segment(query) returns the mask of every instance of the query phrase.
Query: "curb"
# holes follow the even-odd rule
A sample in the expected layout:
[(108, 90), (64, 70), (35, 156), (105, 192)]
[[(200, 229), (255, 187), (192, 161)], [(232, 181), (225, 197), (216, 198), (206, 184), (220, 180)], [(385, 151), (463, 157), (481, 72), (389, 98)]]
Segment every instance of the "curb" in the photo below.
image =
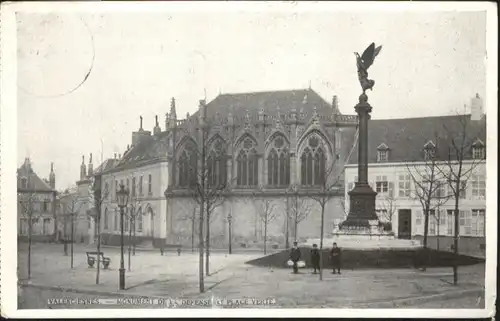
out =
[[(450, 291), (443, 293), (434, 294), (430, 295), (415, 297), (378, 302), (351, 302), (349, 307), (354, 309), (361, 308), (387, 308), (391, 309), (396, 308), (405, 308), (403, 307), (434, 301), (446, 300), (461, 297), (467, 295), (474, 295), (481, 296), (485, 293), (483, 288), (477, 288), (473, 289), (469, 289), (456, 291)], [(119, 292), (111, 292), (81, 289), (76, 289), (53, 286), (30, 284), (19, 284), (20, 287), (30, 288), (76, 293), (80, 293), (90, 295), (96, 295), (120, 297), (125, 298), (123, 297), (145, 298), (164, 299), (167, 297), (160, 296), (139, 294)], [(296, 307), (300, 308), (300, 304)]]
[(448, 291), (448, 292), (429, 295), (423, 296), (406, 298), (402, 299), (397, 299), (389, 301), (379, 302), (356, 302), (352, 305), (356, 307), (359, 306), (365, 308), (399, 308), (427, 302), (444, 300), (456, 298), (461, 297), (467, 295), (476, 295), (480, 296), (485, 294), (484, 288), (477, 288), (473, 289), (469, 289), (456, 291)]
[(134, 298), (142, 297), (140, 298), (146, 297), (151, 298), (162, 299), (166, 297), (150, 295), (146, 295), (131, 293), (118, 292), (102, 291), (95, 290), (79, 289), (67, 288), (63, 287), (51, 286), (35, 284), (19, 284), (19, 287), (28, 288), (32, 288), (46, 290), (60, 291), (63, 292), (78, 293), (92, 295), (112, 296), (117, 297), (136, 297)]

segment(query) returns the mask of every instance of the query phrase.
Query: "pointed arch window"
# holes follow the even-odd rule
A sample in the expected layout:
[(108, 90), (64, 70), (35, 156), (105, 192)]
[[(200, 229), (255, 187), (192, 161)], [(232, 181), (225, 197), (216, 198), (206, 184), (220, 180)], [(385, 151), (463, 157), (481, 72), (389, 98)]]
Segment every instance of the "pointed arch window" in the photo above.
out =
[(179, 157), (178, 166), (179, 167), (178, 174), (178, 183), (179, 187), (187, 187), (197, 182), (197, 172), (198, 162), (196, 146), (193, 141), (188, 141), (184, 147)]
[(244, 187), (252, 187), (258, 185), (258, 157), (256, 149), (256, 145), (251, 138), (246, 138), (242, 143), (242, 147), (240, 150), (236, 159), (237, 161), (237, 186)]
[(208, 182), (209, 186), (222, 186), (227, 183), (227, 170), (226, 153), (223, 140), (222, 139), (218, 139), (212, 144), (207, 161), (207, 170)]
[(268, 170), (268, 185), (277, 187), (284, 186), (288, 186), (290, 182), (290, 160), (288, 144), (286, 142), (285, 138), (281, 136), (277, 136), (270, 144), (271, 148), (268, 154), (267, 162)]
[(311, 136), (308, 141), (308, 145), (302, 153), (301, 158), (301, 184), (305, 186), (317, 186), (323, 184), (325, 173), (326, 156), (323, 147), (320, 143), (320, 138), (316, 136)]

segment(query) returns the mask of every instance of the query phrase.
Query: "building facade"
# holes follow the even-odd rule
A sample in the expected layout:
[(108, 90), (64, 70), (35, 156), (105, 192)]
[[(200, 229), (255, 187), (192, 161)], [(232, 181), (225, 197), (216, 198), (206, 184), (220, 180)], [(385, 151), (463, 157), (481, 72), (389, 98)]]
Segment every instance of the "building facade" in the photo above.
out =
[(17, 171), (18, 212), (18, 239), (25, 242), (28, 238), (31, 230), (31, 241), (52, 241), (57, 239), (57, 226), (56, 199), (57, 193), (55, 189), (55, 172), (52, 164), (48, 180), (42, 179), (34, 172), (30, 158), (25, 158), (25, 161)]
[[(209, 103), (201, 101), (197, 112), (182, 119), (177, 118), (175, 99), (171, 101), (170, 112), (166, 114), (165, 129), (161, 130), (156, 116), (153, 132), (143, 129), (142, 118), (138, 131), (132, 133), (132, 142), (115, 166), (102, 172), (102, 182), (110, 191), (108, 201), (103, 204), (101, 211), (103, 242), (116, 243), (120, 232), (116, 193), (119, 185), (124, 184), (130, 191), (129, 213), (143, 213), (131, 219), (135, 224), (135, 242), (181, 244), (188, 246), (198, 243), (197, 236), (199, 208), (193, 187), (193, 181), (201, 182), (205, 178), (210, 190), (219, 192), (213, 194), (210, 212), (210, 242), (213, 247), (226, 247), (229, 241), (229, 229), (231, 229), (231, 242), (245, 246), (261, 242), (267, 225), (267, 237), (271, 241), (283, 246), (288, 241), (320, 236), (320, 206), (316, 199), (321, 195), (327, 195), (324, 231), (327, 236), (333, 231), (335, 219), (343, 217), (344, 211), (341, 202), (343, 195), (343, 172), (346, 159), (353, 146), (358, 117), (340, 114), (335, 96), (330, 104), (311, 89), (297, 90), (219, 95)], [(263, 213), (271, 212), (264, 220)]]
[[(422, 239), (424, 234), (425, 213), (423, 204), (425, 200), (430, 200), (429, 209), (428, 242), (431, 247), (449, 248), (453, 242), (455, 197), (454, 186), (450, 186), (450, 181), (458, 172), (458, 167), (456, 147), (464, 146), (463, 151), (459, 155), (463, 155), (461, 175), (462, 186), (459, 190), (459, 230), (461, 249), (473, 252), (484, 250), (486, 203), (486, 116), (482, 113), (481, 102), (477, 96), (472, 102), (472, 114), (464, 115), (401, 119), (373, 120), (369, 121), (369, 182), (373, 190), (377, 192), (376, 207), (380, 221), (391, 222), (393, 232), (399, 238), (413, 238)], [(357, 153), (353, 153), (345, 172), (345, 199), (357, 179)]]

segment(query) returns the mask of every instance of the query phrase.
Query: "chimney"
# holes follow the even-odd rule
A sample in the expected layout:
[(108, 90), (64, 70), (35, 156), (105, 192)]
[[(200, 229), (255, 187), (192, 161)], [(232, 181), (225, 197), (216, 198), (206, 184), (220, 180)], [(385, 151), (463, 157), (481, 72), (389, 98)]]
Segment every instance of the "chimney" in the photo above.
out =
[(84, 160), (84, 155), (82, 155), (82, 161), (80, 173), (80, 180), (85, 180), (87, 176), (86, 173), (86, 166)]
[(93, 176), (93, 170), (92, 157), (92, 153), (90, 153), (90, 155), (88, 167), (88, 175), (89, 177)]
[(29, 173), (31, 173), (31, 163), (29, 157), (26, 157), (25, 160), (24, 165), (28, 172)]
[(161, 129), (159, 125), (158, 118), (157, 114), (155, 117), (155, 126), (153, 130), (153, 134), (156, 135), (157, 135), (161, 133)]
[(138, 131), (132, 133), (132, 146), (136, 146), (142, 142), (144, 139), (145, 141), (145, 137), (149, 137), (151, 136), (151, 132), (149, 131), (145, 131), (143, 128), (143, 118), (144, 117), (140, 116), (140, 127)]
[(338, 102), (337, 95), (334, 95), (332, 99), (332, 104), (333, 114), (338, 114), (340, 113), (338, 107)]
[(482, 99), (480, 98), (478, 93), (477, 92), (475, 97), (471, 99), (471, 120), (476, 121), (481, 120), (484, 114), (483, 110), (483, 106)]
[(51, 168), (49, 176), (49, 184), (52, 189), (55, 189), (55, 177), (54, 168), (54, 164), (52, 161), (51, 166)]

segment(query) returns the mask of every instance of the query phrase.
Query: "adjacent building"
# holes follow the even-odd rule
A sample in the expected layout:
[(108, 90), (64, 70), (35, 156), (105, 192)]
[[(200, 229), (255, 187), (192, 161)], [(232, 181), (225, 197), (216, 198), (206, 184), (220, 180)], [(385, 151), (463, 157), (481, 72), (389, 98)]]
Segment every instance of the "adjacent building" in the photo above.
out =
[(25, 158), (24, 162), (17, 171), (18, 214), (18, 238), (21, 240), (27, 240), (31, 229), (31, 239), (34, 241), (51, 241), (57, 239), (57, 226), (56, 199), (57, 193), (55, 189), (55, 182), (56, 178), (53, 165), (52, 163), (51, 166), (48, 180), (40, 178), (33, 169), (30, 158)]
[[(450, 183), (451, 173), (457, 174), (459, 164), (456, 157), (462, 155), (462, 186), (459, 190), (459, 224), (460, 246), (462, 250), (478, 251), (484, 248), (486, 201), (486, 117), (483, 112), (481, 99), (477, 95), (472, 101), (471, 114), (463, 115), (397, 119), (374, 119), (369, 122), (369, 180), (373, 190), (377, 192), (376, 207), (380, 220), (392, 222), (392, 230), (398, 238), (415, 238), (422, 239), (424, 232), (424, 213), (421, 201), (431, 195), (429, 223), (429, 245), (433, 247), (449, 248), (453, 241), (454, 232), (454, 190)], [(345, 185), (346, 199), (357, 178), (357, 153), (355, 150), (345, 171)], [(462, 146), (463, 152), (455, 152)]]

